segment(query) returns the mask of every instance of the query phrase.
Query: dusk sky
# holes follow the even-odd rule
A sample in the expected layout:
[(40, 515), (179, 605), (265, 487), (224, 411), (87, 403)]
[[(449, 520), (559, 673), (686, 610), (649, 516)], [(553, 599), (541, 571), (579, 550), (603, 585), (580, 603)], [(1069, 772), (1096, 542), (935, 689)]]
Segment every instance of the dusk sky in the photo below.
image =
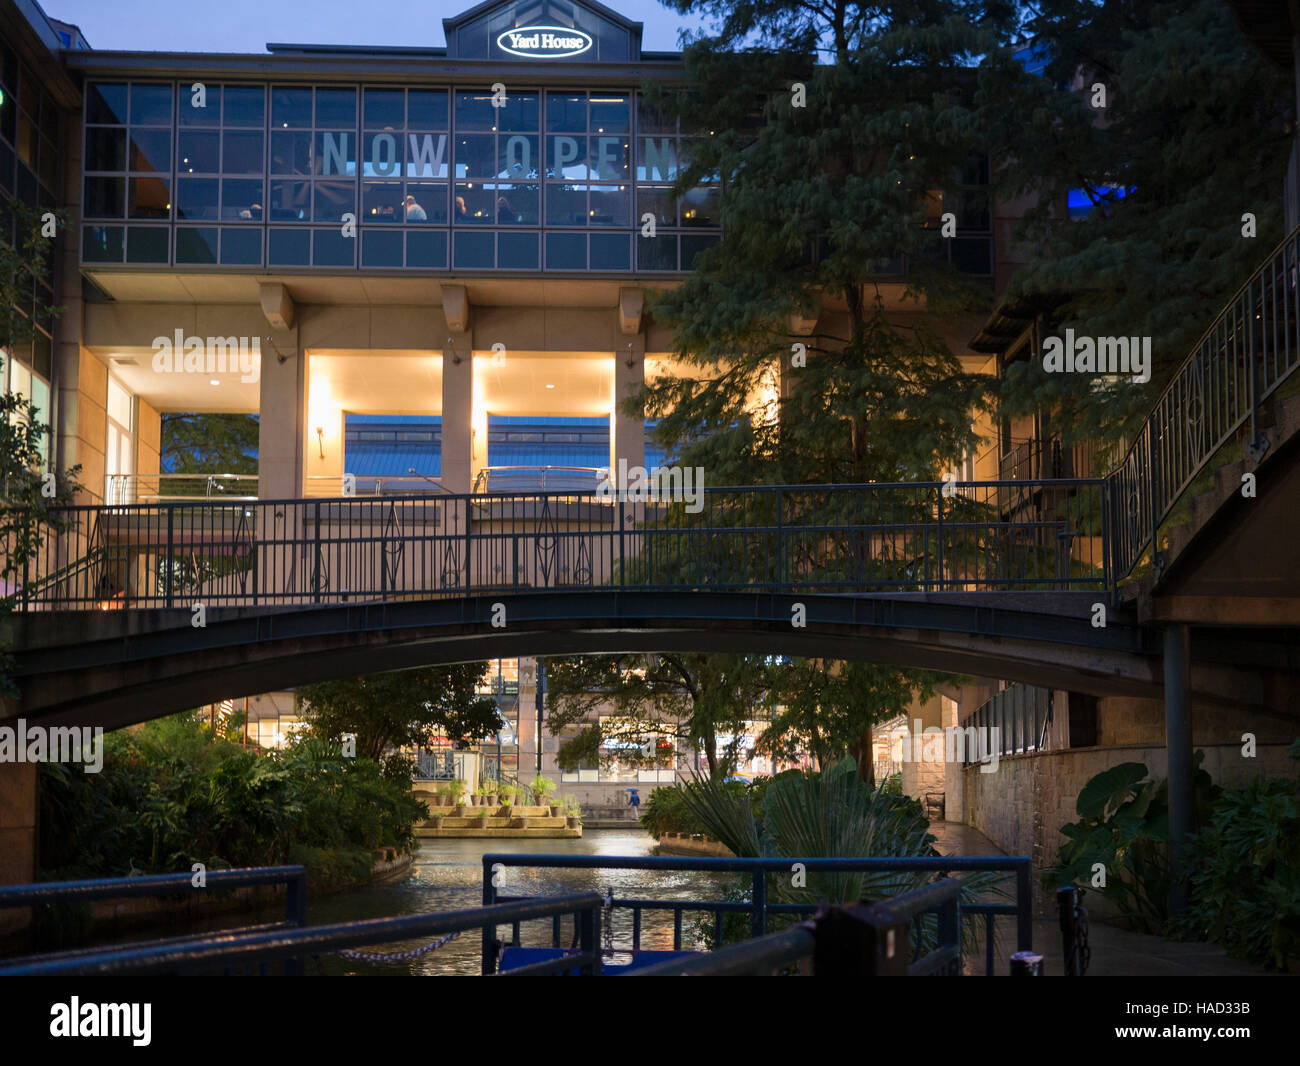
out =
[[(219, 0), (209, 3), (178, 4), (177, 0), (40, 0), (50, 17), (78, 25), (93, 48), (104, 50), (143, 50), (213, 52), (264, 52), (267, 42), (436, 47), (445, 45), (442, 20), (476, 5), (477, 0), (360, 0)], [(683, 17), (654, 0), (612, 0), (604, 5), (644, 24), (643, 47), (647, 50), (675, 50), (680, 28), (700, 28), (699, 20)]]

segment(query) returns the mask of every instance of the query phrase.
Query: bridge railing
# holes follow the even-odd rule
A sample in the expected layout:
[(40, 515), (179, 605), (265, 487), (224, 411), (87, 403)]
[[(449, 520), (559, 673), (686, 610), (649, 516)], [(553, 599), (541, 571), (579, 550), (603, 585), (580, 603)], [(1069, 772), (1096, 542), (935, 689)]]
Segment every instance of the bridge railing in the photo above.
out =
[(633, 499), (595, 493), (545, 493), (162, 503), (60, 510), (69, 532), (47, 540), (23, 568), (15, 592), (23, 609), (107, 609), (149, 607), (300, 605), (408, 599), (541, 589), (759, 590), (794, 593), (873, 591), (976, 591), (1006, 589), (1107, 589), (1106, 485), (1099, 479), (1016, 481), (708, 488), (686, 499)]
[(1117, 580), (1124, 578), (1150, 549), (1155, 571), (1161, 568), (1157, 531), (1187, 487), (1202, 471), (1221, 446), (1245, 430), (1247, 450), (1258, 461), (1267, 445), (1259, 426), (1262, 404), (1300, 364), (1300, 232), (1298, 228), (1285, 238), (1239, 290), (1198, 341), (1156, 403), (1118, 467), (1108, 475), (1113, 571)]

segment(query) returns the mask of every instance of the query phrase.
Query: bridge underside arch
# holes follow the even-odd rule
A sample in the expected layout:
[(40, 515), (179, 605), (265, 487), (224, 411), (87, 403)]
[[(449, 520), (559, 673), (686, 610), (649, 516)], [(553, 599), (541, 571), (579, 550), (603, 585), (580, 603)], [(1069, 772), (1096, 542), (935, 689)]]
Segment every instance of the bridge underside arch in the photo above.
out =
[[(1091, 594), (1028, 594), (1013, 601), (976, 594), (898, 594), (890, 596), (780, 596), (763, 593), (548, 592), (448, 600), (336, 605), (285, 611), (209, 610), (205, 627), (192, 628), (190, 611), (39, 613), (15, 619), (16, 666), (23, 699), (9, 702), (6, 715), (51, 724), (116, 728), (219, 700), (365, 673), (501, 657), (649, 651), (710, 651), (838, 658), (1020, 681), (1102, 695), (1161, 696), (1162, 676), (1157, 635), (1121, 617), (1100, 629), (1091, 625)], [(1236, 707), (1268, 704), (1256, 664), (1242, 648), (1215, 641), (1216, 663), (1200, 665), (1192, 680), (1197, 698)], [(792, 625), (796, 603), (807, 613), (804, 626)], [(1284, 638), (1292, 665), (1300, 665), (1289, 635)], [(1277, 648), (1270, 644), (1265, 654), (1277, 666)]]

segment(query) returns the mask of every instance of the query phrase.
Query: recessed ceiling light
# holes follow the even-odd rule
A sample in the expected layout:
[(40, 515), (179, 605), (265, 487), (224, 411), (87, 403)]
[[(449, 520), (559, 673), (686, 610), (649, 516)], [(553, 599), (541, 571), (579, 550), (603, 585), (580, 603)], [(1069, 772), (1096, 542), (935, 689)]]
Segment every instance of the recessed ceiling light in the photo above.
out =
[(550, 389), (554, 389), (556, 386), (553, 384), (546, 384), (545, 388)]
[(219, 379), (210, 379), (210, 385), (214, 386), (218, 386), (220, 383)]

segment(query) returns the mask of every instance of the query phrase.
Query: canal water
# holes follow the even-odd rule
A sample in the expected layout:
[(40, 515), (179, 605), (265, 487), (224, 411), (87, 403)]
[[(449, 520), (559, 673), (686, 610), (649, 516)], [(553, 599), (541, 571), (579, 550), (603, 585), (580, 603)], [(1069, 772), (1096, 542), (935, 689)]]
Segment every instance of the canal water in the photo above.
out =
[[(650, 855), (655, 841), (642, 830), (586, 829), (581, 839), (435, 839), (422, 840), (407, 880), (377, 885), (308, 901), (308, 923), (314, 925), (371, 918), (481, 907), (483, 853), (599, 855), (629, 857)], [(615, 896), (670, 899), (721, 899), (729, 878), (689, 872), (655, 872), (635, 870), (586, 870), (536, 869), (506, 867), (497, 889), (503, 895), (554, 895), (583, 891), (614, 892)], [(307, 972), (334, 975), (477, 975), (480, 971), (481, 931), (474, 928), (441, 947), (410, 961), (367, 962), (330, 955), (307, 961)], [(643, 948), (672, 949), (673, 926), (672, 913), (644, 913), (640, 943)], [(549, 946), (552, 940), (550, 919), (523, 926), (521, 936), (524, 945)], [(625, 950), (631, 947), (631, 915), (624, 911), (615, 920), (612, 947)], [(428, 946), (429, 939), (386, 943), (359, 950), (381, 954), (405, 952)], [(683, 948), (702, 947), (691, 935), (694, 921), (688, 911), (683, 920)], [(572, 918), (565, 918), (561, 940), (566, 944), (572, 939)], [(501, 926), (500, 933), (508, 936), (508, 926)]]

